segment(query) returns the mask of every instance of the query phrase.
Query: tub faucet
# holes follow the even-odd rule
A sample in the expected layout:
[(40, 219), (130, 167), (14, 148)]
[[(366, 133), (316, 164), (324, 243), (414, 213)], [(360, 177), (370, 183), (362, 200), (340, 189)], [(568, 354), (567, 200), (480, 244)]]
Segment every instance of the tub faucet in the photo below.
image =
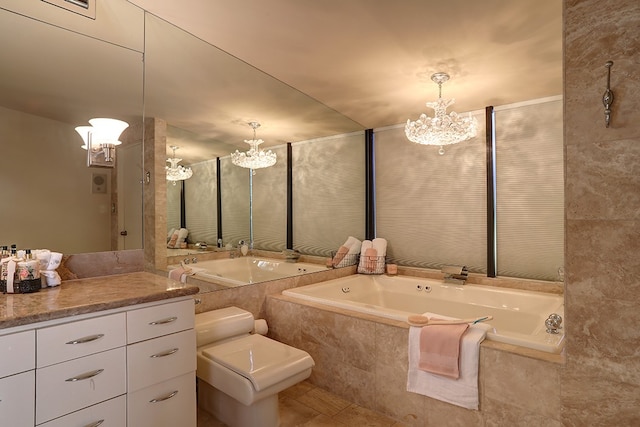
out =
[(300, 257), (300, 255), (299, 251), (291, 249), (285, 249), (284, 251), (283, 249), (283, 254), (285, 257), (285, 261), (293, 263), (297, 262)]
[(468, 277), (468, 270), (466, 266), (444, 266), (441, 271), (444, 275), (444, 282), (457, 285), (464, 285)]

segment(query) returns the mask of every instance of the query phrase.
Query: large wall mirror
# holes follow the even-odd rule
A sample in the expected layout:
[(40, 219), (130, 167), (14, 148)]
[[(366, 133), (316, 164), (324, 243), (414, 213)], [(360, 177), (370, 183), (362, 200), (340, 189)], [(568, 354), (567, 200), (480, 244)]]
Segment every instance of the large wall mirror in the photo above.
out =
[[(0, 33), (4, 41), (0, 66), (0, 176), (3, 198), (0, 214), (0, 244), (17, 244), (19, 248), (47, 248), (67, 254), (142, 248), (142, 147), (144, 12), (126, 1), (97, 2), (97, 16), (94, 20), (48, 3), (1, 0), (0, 5)], [(88, 119), (105, 116), (126, 121), (130, 126), (121, 136), (123, 144), (117, 148), (117, 168), (87, 168), (87, 152), (80, 147), (84, 144), (74, 127), (88, 124)]]
[[(287, 144), (361, 131), (362, 126), (304, 94), (191, 34), (151, 14), (145, 14), (145, 111), (147, 116), (160, 118), (167, 123), (165, 147), (167, 158), (173, 157), (172, 146), (177, 146), (176, 157), (182, 159), (181, 164), (192, 168), (193, 176), (182, 183), (167, 182), (167, 230), (180, 227), (181, 220), (189, 230), (189, 242), (205, 241), (210, 245), (216, 245), (218, 233), (217, 190), (217, 174), (220, 179), (222, 238), (224, 244), (237, 245), (239, 240), (249, 241), (251, 232), (260, 243), (259, 249), (280, 251), (286, 247), (286, 166)], [(228, 155), (236, 150), (245, 151), (250, 147), (243, 141), (253, 139), (253, 130), (248, 123), (253, 121), (260, 122), (256, 137), (265, 141), (263, 145), (276, 152), (279, 160), (274, 167), (257, 170), (252, 177), (250, 171), (232, 164)], [(180, 210), (180, 192), (184, 192), (184, 211)], [(364, 139), (360, 138), (355, 143), (362, 146)], [(168, 257), (178, 252), (168, 249)], [(163, 140), (157, 139), (158, 143), (165, 144)]]

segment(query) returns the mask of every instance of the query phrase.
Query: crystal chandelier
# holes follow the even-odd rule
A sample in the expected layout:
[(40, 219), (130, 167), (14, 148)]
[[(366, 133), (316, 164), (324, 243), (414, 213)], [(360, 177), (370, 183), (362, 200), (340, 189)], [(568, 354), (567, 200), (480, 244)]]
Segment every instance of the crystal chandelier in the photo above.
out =
[(171, 145), (170, 147), (173, 152), (173, 157), (166, 160), (171, 164), (165, 167), (166, 171), (166, 178), (168, 181), (172, 181), (173, 185), (176, 185), (176, 181), (185, 180), (191, 177), (193, 173), (191, 169), (178, 164), (182, 159), (175, 157), (175, 151), (180, 147)]
[(250, 149), (246, 152), (240, 152), (237, 150), (231, 154), (231, 159), (233, 164), (242, 167), (252, 169), (266, 168), (272, 166), (276, 163), (277, 155), (270, 150), (266, 151), (259, 149), (259, 145), (265, 141), (256, 138), (256, 129), (261, 125), (256, 122), (250, 122), (249, 124), (253, 129), (253, 140), (245, 140), (244, 142), (250, 145)]
[(405, 129), (406, 136), (411, 141), (419, 144), (428, 145), (436, 145), (440, 146), (439, 155), (445, 154), (443, 146), (458, 143), (475, 137), (477, 133), (477, 121), (470, 113), (468, 117), (461, 117), (456, 112), (452, 112), (447, 115), (446, 109), (456, 101), (453, 99), (442, 99), (442, 84), (449, 80), (449, 75), (443, 72), (439, 72), (431, 75), (431, 80), (438, 84), (439, 88), (439, 99), (435, 102), (427, 102), (426, 106), (433, 109), (435, 113), (433, 118), (428, 117), (425, 113), (421, 114), (418, 120), (414, 121), (408, 120)]

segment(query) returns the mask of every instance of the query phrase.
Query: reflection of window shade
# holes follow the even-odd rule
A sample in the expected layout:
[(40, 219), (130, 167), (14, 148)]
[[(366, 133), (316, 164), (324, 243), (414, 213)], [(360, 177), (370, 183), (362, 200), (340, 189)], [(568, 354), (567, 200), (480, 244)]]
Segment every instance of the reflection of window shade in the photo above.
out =
[(235, 248), (240, 240), (249, 241), (250, 234), (249, 219), (249, 169), (236, 166), (231, 163), (230, 155), (220, 159), (222, 215), (223, 244), (232, 244)]
[(167, 233), (172, 229), (179, 229), (181, 224), (180, 211), (180, 194), (181, 186), (179, 181), (173, 186), (171, 182), (167, 181)]
[(253, 178), (253, 216), (254, 238), (254, 249), (281, 251), (286, 248), (287, 204), (287, 145), (275, 147), (267, 147), (277, 154), (277, 163), (272, 167), (257, 169)]
[[(193, 172), (193, 176), (185, 181), (185, 223), (186, 227), (189, 231), (188, 242), (193, 243), (203, 241), (213, 245), (217, 242), (217, 207), (216, 174), (216, 159), (190, 165)], [(169, 182), (167, 187), (173, 187)]]
[(365, 153), (364, 132), (349, 134), (292, 144), (293, 166), (293, 226), (294, 248), (303, 253), (321, 256), (328, 256), (342, 245), (350, 235), (362, 240), (364, 236), (365, 224)]
[(564, 251), (564, 190), (563, 163), (563, 109), (561, 97), (540, 102), (497, 107), (495, 112), (496, 130), (497, 202), (497, 225), (498, 275), (547, 280), (558, 280), (558, 268), (563, 265)]
[(377, 235), (388, 239), (388, 257), (402, 265), (430, 268), (440, 268), (444, 265), (465, 265), (473, 272), (486, 272), (486, 164), (484, 111), (475, 114), (478, 124), (478, 136), (468, 141), (446, 146), (444, 155), (438, 155), (439, 146), (425, 146), (408, 141), (402, 126), (374, 130), (375, 135), (376, 223)]

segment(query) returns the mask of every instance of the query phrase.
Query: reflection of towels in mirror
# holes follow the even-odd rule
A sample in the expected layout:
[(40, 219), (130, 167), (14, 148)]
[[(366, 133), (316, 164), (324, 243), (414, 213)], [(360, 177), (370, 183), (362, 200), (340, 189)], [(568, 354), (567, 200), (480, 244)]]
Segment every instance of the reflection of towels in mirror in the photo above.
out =
[(353, 264), (353, 259), (356, 255), (360, 253), (361, 249), (362, 242), (358, 239), (350, 235), (345, 242), (338, 250), (332, 261), (334, 267), (343, 267), (348, 266)]
[(172, 249), (177, 248), (186, 247), (186, 239), (188, 235), (188, 231), (186, 228), (182, 228), (174, 231), (169, 240), (167, 244), (167, 248), (171, 248)]

